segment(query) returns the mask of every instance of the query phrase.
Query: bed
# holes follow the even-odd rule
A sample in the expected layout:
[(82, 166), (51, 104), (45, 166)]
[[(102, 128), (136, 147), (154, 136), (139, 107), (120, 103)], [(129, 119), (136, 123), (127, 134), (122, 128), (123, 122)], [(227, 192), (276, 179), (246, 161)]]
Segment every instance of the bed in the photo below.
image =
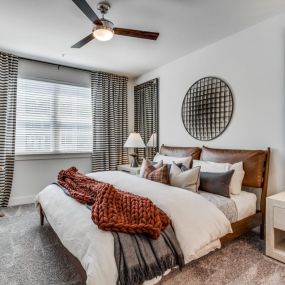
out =
[(233, 233), (231, 233), (221, 238), (221, 242), (224, 243), (229, 241), (245, 233), (255, 227), (260, 226), (260, 238), (264, 238), (265, 225), (266, 201), (268, 184), (268, 180), (270, 156), (270, 147), (266, 150), (251, 150), (229, 149), (221, 149), (211, 148), (203, 146), (202, 148), (196, 147), (176, 147), (161, 145), (160, 153), (165, 155), (172, 156), (183, 157), (191, 155), (193, 159), (196, 159), (205, 161), (222, 162), (235, 163), (243, 160), (245, 174), (243, 182), (243, 187), (248, 191), (252, 191), (256, 194), (258, 203), (257, 204), (257, 209), (255, 214), (248, 216), (232, 224)]
[[(243, 184), (246, 188), (239, 197), (232, 197), (237, 209), (237, 218), (232, 224), (219, 209), (205, 197), (189, 191), (155, 182), (120, 172), (105, 172), (91, 173), (89, 176), (101, 181), (110, 183), (124, 191), (130, 191), (139, 195), (148, 197), (159, 207), (169, 215), (173, 222), (176, 234), (184, 254), (186, 264), (218, 248), (223, 244), (257, 226), (261, 226), (261, 238), (264, 231), (265, 203), (267, 190), (270, 150), (235, 150), (189, 147), (171, 147), (163, 145), (160, 150), (161, 154), (172, 156), (181, 157), (190, 155), (195, 159), (234, 163), (243, 160), (245, 173)], [(111, 233), (99, 230), (90, 219), (90, 210), (73, 199), (67, 196), (54, 185), (50, 185), (37, 195), (37, 201), (40, 207), (42, 225), (45, 216), (66, 249), (70, 252), (70, 256), (84, 279), (88, 285), (105, 284), (116, 284), (116, 267), (113, 257), (113, 239)], [(145, 284), (156, 284), (162, 277), (145, 282)], [(256, 195), (247, 191), (255, 191)]]

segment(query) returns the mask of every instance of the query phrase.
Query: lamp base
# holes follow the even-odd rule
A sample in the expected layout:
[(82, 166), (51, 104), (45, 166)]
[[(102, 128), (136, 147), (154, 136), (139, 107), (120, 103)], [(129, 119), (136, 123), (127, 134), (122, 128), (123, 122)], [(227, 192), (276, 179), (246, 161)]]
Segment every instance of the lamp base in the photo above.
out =
[(138, 167), (139, 166), (138, 163), (137, 159), (138, 155), (134, 153), (129, 155), (134, 159), (132, 159), (131, 164), (130, 166), (133, 167)]

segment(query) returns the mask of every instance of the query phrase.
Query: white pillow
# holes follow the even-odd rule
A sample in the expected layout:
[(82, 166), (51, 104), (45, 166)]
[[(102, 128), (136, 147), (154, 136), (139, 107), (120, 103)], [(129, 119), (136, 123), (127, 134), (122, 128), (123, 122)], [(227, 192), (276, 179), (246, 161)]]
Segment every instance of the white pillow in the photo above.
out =
[[(143, 160), (140, 170), (139, 178), (140, 177), (144, 177), (145, 170), (146, 168), (146, 160), (144, 157)], [(163, 166), (163, 162), (162, 160), (160, 161), (155, 164), (152, 165), (156, 168), (159, 168)]]
[(171, 164), (170, 177), (170, 185), (178, 187), (195, 192), (197, 192), (199, 187), (200, 173), (200, 167), (196, 167), (185, 171), (183, 171), (175, 164), (177, 163), (173, 163)]
[(239, 195), (241, 193), (242, 189), (242, 183), (245, 173), (245, 172), (243, 169), (243, 162), (237, 162), (239, 163), (232, 164), (230, 168), (232, 170), (233, 168), (234, 172), (234, 173), (231, 180), (230, 187), (230, 193), (235, 195)]
[(243, 169), (243, 162), (239, 162), (234, 164), (226, 163), (219, 163), (207, 161), (193, 160), (193, 167), (201, 166), (201, 172), (225, 172), (230, 170), (234, 170), (234, 173), (231, 180), (230, 187), (230, 193), (235, 195), (239, 195), (241, 193), (242, 187), (242, 183), (245, 173)]
[(195, 167), (200, 166), (201, 168), (201, 172), (225, 172), (230, 170), (230, 168), (231, 164), (227, 163), (217, 163), (208, 161), (194, 160), (193, 161), (193, 166), (191, 167)]
[(158, 162), (162, 160), (164, 164), (172, 164), (172, 162), (175, 162), (176, 164), (181, 163), (186, 167), (189, 169), (192, 158), (191, 156), (187, 157), (175, 157), (162, 155), (158, 153), (157, 153), (154, 158), (153, 161)]

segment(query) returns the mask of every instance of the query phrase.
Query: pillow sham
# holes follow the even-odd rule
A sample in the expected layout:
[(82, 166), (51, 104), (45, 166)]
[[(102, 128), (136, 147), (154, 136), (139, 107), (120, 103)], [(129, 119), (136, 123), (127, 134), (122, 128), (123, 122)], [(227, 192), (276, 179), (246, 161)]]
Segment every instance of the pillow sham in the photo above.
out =
[[(146, 166), (145, 163), (147, 159), (151, 164), (152, 165), (156, 168), (158, 168), (162, 166), (163, 165), (164, 165), (163, 161), (162, 160), (158, 162), (152, 161), (148, 159), (143, 158), (143, 161), (140, 169), (140, 173), (139, 175), (140, 177), (144, 177), (145, 170)], [(169, 174), (170, 176), (171, 164), (164, 164), (168, 167)], [(177, 163), (177, 166), (180, 167), (185, 167), (187, 169), (182, 163)]]
[(237, 162), (239, 163), (232, 164), (230, 168), (232, 170), (234, 170), (234, 173), (231, 180), (230, 187), (230, 193), (235, 195), (239, 195), (241, 193), (242, 189), (242, 185), (243, 179), (245, 175), (245, 171), (243, 169), (243, 162)]
[(197, 192), (198, 192), (199, 185), (200, 171), (200, 167), (196, 167), (191, 169), (186, 168), (183, 164), (180, 168), (176, 163), (173, 162), (171, 166), (170, 173), (170, 185), (182, 188), (190, 191)]
[(201, 166), (201, 172), (225, 172), (230, 170), (234, 170), (234, 173), (231, 180), (230, 187), (230, 193), (235, 195), (239, 195), (241, 193), (242, 189), (242, 183), (245, 173), (243, 169), (243, 162), (239, 162), (234, 164), (226, 163), (219, 163), (207, 161), (193, 160), (193, 167)]
[(146, 166), (144, 174), (144, 178), (157, 182), (167, 184), (169, 184), (169, 175), (168, 166), (166, 165), (160, 166), (162, 167), (157, 168), (151, 164), (152, 163), (148, 160), (146, 160), (145, 164)]
[(201, 190), (222, 196), (230, 198), (230, 184), (234, 171), (235, 170), (230, 170), (226, 172), (201, 172), (200, 175), (200, 183), (199, 190)]
[(201, 172), (224, 172), (228, 171), (231, 165), (230, 163), (218, 163), (209, 161), (193, 160), (193, 167), (200, 166), (201, 168)]
[(140, 173), (139, 175), (140, 177), (144, 177), (145, 172), (146, 168), (146, 161), (148, 160), (152, 166), (153, 165), (155, 168), (159, 168), (163, 165), (163, 161), (162, 160), (158, 162), (151, 161), (148, 159), (143, 158), (142, 164), (140, 169)]
[(188, 168), (190, 167), (190, 164), (192, 160), (192, 158), (191, 156), (187, 157), (176, 157), (161, 155), (162, 154), (157, 153), (154, 158), (153, 161), (158, 162), (162, 160), (164, 164), (172, 164), (172, 162), (179, 163), (181, 163)]

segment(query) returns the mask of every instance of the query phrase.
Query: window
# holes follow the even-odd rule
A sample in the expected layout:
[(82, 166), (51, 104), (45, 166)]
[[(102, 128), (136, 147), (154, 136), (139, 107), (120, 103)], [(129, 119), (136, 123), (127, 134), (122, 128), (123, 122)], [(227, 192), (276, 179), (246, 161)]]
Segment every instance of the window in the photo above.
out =
[(91, 152), (92, 148), (92, 122), (91, 99), (91, 92), (90, 88), (82, 87), (59, 83), (19, 78), (18, 80), (17, 103), (16, 145), (16, 154), (32, 154), (57, 153)]

